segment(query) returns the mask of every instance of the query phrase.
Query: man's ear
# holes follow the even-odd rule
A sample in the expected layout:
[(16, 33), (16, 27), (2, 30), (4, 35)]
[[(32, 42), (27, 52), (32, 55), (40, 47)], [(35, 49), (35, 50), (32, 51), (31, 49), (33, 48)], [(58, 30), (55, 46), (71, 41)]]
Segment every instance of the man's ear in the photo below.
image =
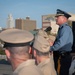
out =
[[(30, 46), (29, 50), (29, 54), (32, 54), (32, 48)], [(36, 50), (33, 50), (33, 54), (35, 58), (36, 56)]]
[(5, 49), (5, 53), (8, 59), (9, 57), (10, 59), (10, 54), (9, 50)]
[(30, 46), (29, 48), (29, 54), (33, 53), (32, 52), (32, 48)]

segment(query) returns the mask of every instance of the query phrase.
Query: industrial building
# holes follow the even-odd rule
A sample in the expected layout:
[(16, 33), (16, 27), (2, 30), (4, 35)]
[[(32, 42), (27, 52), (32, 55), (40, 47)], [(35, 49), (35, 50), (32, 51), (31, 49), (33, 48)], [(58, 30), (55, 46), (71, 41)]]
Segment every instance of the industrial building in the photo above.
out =
[(36, 29), (36, 21), (34, 20), (30, 20), (30, 17), (26, 17), (26, 19), (24, 19), (20, 18), (15, 20), (15, 28), (19, 29), (26, 30), (30, 31)]

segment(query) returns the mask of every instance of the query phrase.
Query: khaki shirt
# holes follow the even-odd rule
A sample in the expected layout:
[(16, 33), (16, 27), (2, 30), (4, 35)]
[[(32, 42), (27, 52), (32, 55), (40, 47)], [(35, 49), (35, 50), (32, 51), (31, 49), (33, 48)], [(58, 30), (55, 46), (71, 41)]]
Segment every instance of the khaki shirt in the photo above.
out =
[(56, 37), (52, 35), (49, 35), (50, 41), (53, 42), (54, 42)]
[(37, 66), (35, 64), (35, 60), (28, 60), (19, 65), (13, 73), (13, 75), (43, 75), (41, 71), (42, 70), (39, 70)]
[(45, 75), (57, 75), (53, 64), (50, 59), (49, 57), (48, 59), (47, 59), (39, 64), (38, 66), (44, 74)]

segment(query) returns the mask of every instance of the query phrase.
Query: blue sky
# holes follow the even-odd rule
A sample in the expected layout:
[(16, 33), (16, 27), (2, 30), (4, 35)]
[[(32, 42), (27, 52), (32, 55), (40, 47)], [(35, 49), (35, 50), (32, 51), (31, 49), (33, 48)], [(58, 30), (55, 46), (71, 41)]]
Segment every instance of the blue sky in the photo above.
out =
[(69, 12), (75, 14), (75, 0), (0, 0), (0, 27), (4, 28), (5, 26), (6, 28), (6, 23), (8, 15), (9, 14), (11, 13), (14, 19), (21, 18), (27, 18), (25, 17), (30, 16), (30, 19), (38, 21), (37, 22), (37, 28), (41, 28), (42, 24), (42, 15), (53, 14), (57, 13), (56, 12), (56, 9), (61, 9), (67, 12)]

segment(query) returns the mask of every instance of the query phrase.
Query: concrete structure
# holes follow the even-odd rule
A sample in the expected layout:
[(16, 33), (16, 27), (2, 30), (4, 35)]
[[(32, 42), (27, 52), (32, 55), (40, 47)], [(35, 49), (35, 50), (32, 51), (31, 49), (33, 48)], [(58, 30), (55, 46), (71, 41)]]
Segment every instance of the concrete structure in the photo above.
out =
[(7, 59), (6, 55), (0, 55), (0, 60), (3, 59), (7, 60)]
[(0, 60), (0, 75), (13, 75), (13, 71), (11, 65), (5, 60)]
[(55, 19), (55, 15), (53, 14), (49, 15), (43, 15), (42, 18), (42, 29), (44, 30), (49, 26), (53, 27), (52, 28), (51, 33), (56, 34), (57, 34), (58, 28), (59, 27), (56, 23)]
[(9, 14), (7, 20), (7, 28), (14, 28), (14, 20), (11, 14)]
[(75, 14), (70, 13), (71, 15), (72, 16), (68, 19), (71, 21), (75, 21)]
[(22, 30), (26, 30), (30, 31), (36, 29), (36, 21), (34, 20), (30, 20), (30, 17), (26, 17), (26, 19), (23, 19), (19, 18), (21, 19), (16, 19), (15, 22), (15, 28), (22, 29)]

